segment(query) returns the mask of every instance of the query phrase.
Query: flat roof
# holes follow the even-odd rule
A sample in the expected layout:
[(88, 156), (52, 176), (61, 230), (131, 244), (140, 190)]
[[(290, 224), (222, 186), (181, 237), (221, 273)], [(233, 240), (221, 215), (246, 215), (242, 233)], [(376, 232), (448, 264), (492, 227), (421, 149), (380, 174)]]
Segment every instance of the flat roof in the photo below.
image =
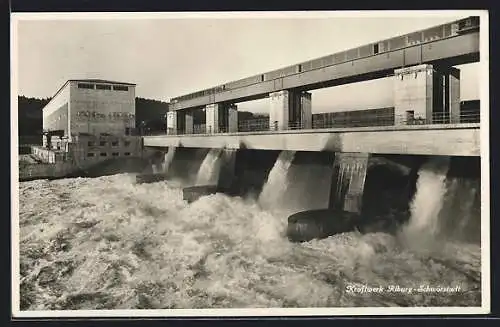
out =
[(136, 84), (135, 83), (131, 83), (114, 81), (99, 79), (69, 79), (61, 86), (51, 98), (50, 100), (42, 110), (51, 102), (66, 85), (70, 82), (78, 82), (95, 83), (99, 83), (118, 84), (132, 86), (136, 86)]
[(81, 82), (96, 83), (105, 83), (114, 84), (118, 84), (134, 86), (137, 84), (131, 83), (114, 81), (99, 79), (71, 79), (67, 81), (71, 81)]

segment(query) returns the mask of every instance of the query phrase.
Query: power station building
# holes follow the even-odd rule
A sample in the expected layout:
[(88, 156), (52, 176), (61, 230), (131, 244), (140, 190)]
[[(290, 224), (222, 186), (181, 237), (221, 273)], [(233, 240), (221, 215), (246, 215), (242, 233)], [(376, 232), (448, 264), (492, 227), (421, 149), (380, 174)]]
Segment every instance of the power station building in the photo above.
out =
[(43, 147), (32, 148), (32, 153), (43, 161), (52, 163), (72, 152), (72, 156), (77, 156), (84, 160), (95, 158), (105, 159), (103, 157), (134, 155), (137, 151), (139, 138), (131, 136), (135, 126), (135, 84), (97, 79), (79, 79), (77, 80), (68, 80), (56, 93), (50, 101), (43, 109)]
[(72, 136), (83, 133), (97, 135), (103, 133), (117, 135), (128, 135), (135, 126), (135, 84), (94, 79), (85, 79), (81, 80), (69, 80), (59, 89), (51, 100), (43, 109), (43, 131), (64, 131), (64, 136), (71, 142)]

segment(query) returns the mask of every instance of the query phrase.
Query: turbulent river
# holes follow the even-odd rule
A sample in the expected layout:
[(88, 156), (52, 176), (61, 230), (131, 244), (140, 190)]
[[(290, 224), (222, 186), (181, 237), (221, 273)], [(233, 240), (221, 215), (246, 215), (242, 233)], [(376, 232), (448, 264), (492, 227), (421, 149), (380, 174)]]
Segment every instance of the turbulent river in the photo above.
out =
[[(351, 232), (303, 243), (290, 243), (285, 236), (287, 216), (292, 212), (284, 205), (270, 209), (259, 201), (217, 194), (203, 197), (190, 204), (183, 200), (180, 182), (171, 181), (136, 185), (134, 174), (121, 174), (97, 178), (80, 178), (51, 181), (41, 180), (20, 183), (20, 244), (21, 310), (213, 308), (328, 307), (365, 306), (479, 306), (481, 302), (480, 281), (480, 244), (434, 235), (435, 226), (427, 227), (443, 209), (443, 203), (421, 205), (438, 197), (442, 187), (461, 187), (459, 182), (446, 184), (438, 177), (444, 173), (433, 168), (420, 174), (417, 194), (413, 202), (412, 221), (397, 234)], [(273, 193), (266, 184), (263, 192)], [(276, 178), (282, 184), (282, 175)], [(478, 186), (464, 185), (468, 189)], [(288, 168), (281, 163), (281, 170)]]

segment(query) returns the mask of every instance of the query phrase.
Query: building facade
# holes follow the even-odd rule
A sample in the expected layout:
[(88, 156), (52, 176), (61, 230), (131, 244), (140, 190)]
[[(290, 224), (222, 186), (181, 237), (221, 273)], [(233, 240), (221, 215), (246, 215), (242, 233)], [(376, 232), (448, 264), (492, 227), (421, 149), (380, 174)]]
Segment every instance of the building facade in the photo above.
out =
[[(135, 84), (93, 79), (86, 79), (82, 80), (69, 80), (59, 89), (51, 100), (43, 109), (43, 147), (39, 149), (33, 149), (32, 153), (44, 162), (53, 163), (66, 160), (69, 158), (94, 161), (117, 157), (137, 156), (140, 152), (140, 137), (130, 135), (135, 128)], [(56, 158), (67, 158), (60, 160)]]
[[(47, 105), (43, 109), (43, 128), (45, 132), (61, 131), (63, 138), (70, 143), (74, 136), (84, 133), (94, 135), (106, 134), (120, 136), (129, 135), (131, 130), (135, 127), (135, 84), (93, 79), (86, 79), (82, 80), (69, 80), (63, 85)], [(44, 136), (44, 146), (47, 146), (47, 138)], [(54, 143), (61, 142), (58, 140), (50, 140)]]
[(104, 160), (112, 158), (138, 156), (142, 150), (142, 142), (141, 138), (136, 136), (100, 135), (81, 134), (74, 137), (72, 149), (72, 156), (75, 162), (94, 161)]

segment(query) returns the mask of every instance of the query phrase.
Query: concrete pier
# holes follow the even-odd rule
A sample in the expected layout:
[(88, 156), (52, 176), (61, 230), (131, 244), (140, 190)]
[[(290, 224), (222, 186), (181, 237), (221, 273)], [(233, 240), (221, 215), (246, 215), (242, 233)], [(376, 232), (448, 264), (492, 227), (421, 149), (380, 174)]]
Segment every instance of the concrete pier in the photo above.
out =
[(271, 130), (276, 130), (300, 129), (312, 128), (311, 94), (307, 92), (300, 92), (288, 90), (281, 90), (283, 91), (274, 92), (269, 94), (270, 104), (269, 125)]
[(395, 125), (418, 124), (437, 124), (460, 123), (460, 70), (449, 66), (440, 66), (428, 64), (414, 66), (397, 69), (394, 72), (394, 93), (395, 115)]
[(233, 104), (215, 103), (214, 104), (210, 104), (205, 107), (206, 123), (206, 133), (211, 134), (234, 132), (238, 132), (238, 127), (237, 106)]
[(329, 208), (350, 212), (360, 213), (362, 208), (362, 200), (366, 174), (368, 166), (368, 162), (370, 155), (367, 153), (336, 153), (335, 157), (331, 188)]

